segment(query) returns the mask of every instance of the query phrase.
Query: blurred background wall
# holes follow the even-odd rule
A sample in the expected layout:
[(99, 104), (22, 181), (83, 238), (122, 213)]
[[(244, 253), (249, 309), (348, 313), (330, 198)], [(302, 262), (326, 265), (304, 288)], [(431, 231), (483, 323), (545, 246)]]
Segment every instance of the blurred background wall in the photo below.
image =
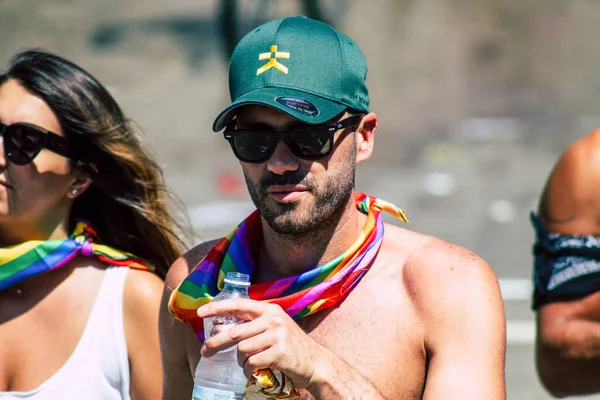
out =
[(198, 234), (195, 242), (225, 234), (252, 209), (237, 163), (223, 138), (210, 130), (214, 116), (228, 103), (227, 80), (228, 54), (238, 37), (263, 21), (280, 16), (306, 13), (323, 18), (354, 39), (367, 56), (372, 109), (381, 117), (374, 157), (358, 169), (357, 188), (405, 207), (412, 230), (437, 236), (475, 251), (490, 263), (500, 278), (508, 319), (507, 381), (509, 399), (545, 399), (550, 398), (538, 383), (533, 362), (534, 318), (529, 308), (532, 231), (528, 221), (550, 169), (564, 147), (600, 124), (600, 53), (594, 44), (600, 20), (600, 3), (588, 0), (324, 0), (320, 1), (276, 0), (0, 0), (0, 63), (5, 64), (16, 51), (37, 46), (57, 53), (84, 67), (108, 87), (130, 117), (142, 128), (163, 165), (168, 184), (186, 202)]

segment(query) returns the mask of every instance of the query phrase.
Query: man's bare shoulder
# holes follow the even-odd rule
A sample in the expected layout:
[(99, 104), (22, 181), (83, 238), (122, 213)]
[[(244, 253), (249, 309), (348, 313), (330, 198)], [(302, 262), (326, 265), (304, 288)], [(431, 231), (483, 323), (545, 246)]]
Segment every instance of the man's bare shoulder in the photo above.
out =
[(427, 236), (423, 242), (422, 247), (413, 249), (415, 250), (407, 260), (405, 267), (405, 276), (408, 278), (417, 279), (423, 282), (432, 283), (437, 281), (446, 285), (453, 283), (462, 286), (463, 281), (473, 282), (473, 278), (495, 284), (497, 281), (496, 277), (490, 266), (479, 256), (471, 251), (461, 246), (444, 241), (435, 237)]
[(385, 230), (384, 243), (385, 251), (394, 253), (397, 252), (404, 254), (410, 263), (423, 261), (421, 257), (429, 258), (438, 255), (445, 257), (449, 256), (462, 258), (483, 260), (473, 252), (458, 245), (453, 244), (433, 236), (423, 234), (398, 226), (389, 224), (385, 224)]
[(596, 189), (600, 183), (600, 129), (596, 129), (569, 146), (561, 156), (554, 167), (543, 190), (538, 209), (538, 213), (549, 231), (570, 234), (591, 234), (600, 232), (600, 205), (597, 201)]
[(588, 134), (575, 142), (568, 147), (561, 156), (551, 174), (551, 179), (561, 185), (565, 185), (571, 189), (577, 189), (578, 191), (588, 188), (588, 183), (600, 183), (600, 128)]
[(424, 235), (400, 228), (394, 227), (386, 229), (388, 256), (396, 254), (396, 260), (403, 260), (400, 265), (395, 265), (402, 273), (402, 283), (413, 307), (423, 332), (425, 346), (432, 351), (437, 351), (447, 345), (448, 341), (458, 340), (464, 335), (470, 335), (479, 330), (476, 320), (484, 323), (494, 332), (493, 339), (496, 347), (500, 350), (503, 346), (505, 327), (504, 310), (497, 277), (491, 267), (478, 255), (462, 247), (431, 236)]
[(564, 158), (570, 161), (574, 161), (569, 158), (573, 158), (585, 164), (590, 165), (600, 166), (600, 128), (597, 128), (574, 142), (566, 149), (561, 158)]
[[(421, 234), (402, 228), (391, 226), (386, 228), (386, 247), (388, 254), (399, 260), (403, 260), (401, 267), (404, 284), (410, 296), (424, 307), (430, 305), (438, 307), (441, 295), (458, 300), (467, 296), (480, 296), (485, 293), (499, 297), (499, 289), (497, 277), (492, 269), (480, 256), (465, 248), (434, 237)], [(468, 289), (474, 286), (479, 289), (475, 290)]]
[(171, 291), (178, 287), (181, 282), (189, 275), (192, 270), (206, 255), (221, 239), (215, 239), (215, 240), (204, 242), (197, 245), (177, 259), (172, 265), (169, 270), (166, 277), (165, 284)]

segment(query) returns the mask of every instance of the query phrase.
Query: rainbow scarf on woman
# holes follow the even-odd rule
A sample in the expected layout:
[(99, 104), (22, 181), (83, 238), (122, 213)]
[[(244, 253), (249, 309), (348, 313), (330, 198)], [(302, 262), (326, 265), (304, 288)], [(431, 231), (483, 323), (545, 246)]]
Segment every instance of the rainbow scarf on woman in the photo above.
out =
[(97, 257), (101, 261), (111, 265), (147, 270), (154, 270), (153, 266), (147, 262), (131, 254), (114, 249), (108, 246), (95, 243), (97, 236), (94, 230), (85, 222), (78, 222), (69, 239), (63, 240), (30, 241), (14, 246), (0, 249), (0, 291), (33, 277), (62, 266), (66, 264), (78, 255)]
[[(249, 289), (250, 298), (278, 304), (295, 320), (337, 305), (342, 302), (370, 267), (383, 241), (384, 227), (381, 211), (385, 210), (403, 221), (408, 223), (403, 210), (389, 203), (361, 193), (356, 193), (356, 203), (357, 209), (367, 215), (367, 221), (360, 235), (350, 248), (335, 259), (299, 275), (251, 285)], [(215, 245), (171, 295), (169, 303), (169, 311), (180, 321), (190, 323), (200, 340), (204, 341), (203, 320), (196, 315), (196, 309), (208, 302), (223, 289), (225, 276), (229, 272), (239, 272), (252, 276), (254, 264), (262, 236), (261, 216), (256, 210), (229, 234)]]

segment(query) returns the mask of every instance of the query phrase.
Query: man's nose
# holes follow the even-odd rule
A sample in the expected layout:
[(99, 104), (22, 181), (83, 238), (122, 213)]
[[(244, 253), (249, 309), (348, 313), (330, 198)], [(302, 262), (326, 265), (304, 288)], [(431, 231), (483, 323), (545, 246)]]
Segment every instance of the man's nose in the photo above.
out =
[(273, 153), (267, 162), (267, 169), (275, 174), (279, 175), (283, 175), (284, 172), (290, 171), (294, 171), (298, 169), (300, 165), (299, 160), (290, 150), (283, 140), (279, 140), (277, 144), (275, 149)]

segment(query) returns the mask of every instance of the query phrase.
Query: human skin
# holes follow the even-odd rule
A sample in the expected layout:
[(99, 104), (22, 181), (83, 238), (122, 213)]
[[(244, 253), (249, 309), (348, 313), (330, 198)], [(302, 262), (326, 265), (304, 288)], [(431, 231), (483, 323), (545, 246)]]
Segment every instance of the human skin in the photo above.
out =
[[(250, 321), (210, 338), (201, 346), (190, 327), (177, 321), (169, 315), (165, 304), (170, 294), (216, 242), (203, 243), (175, 262), (167, 277), (161, 311), (161, 342), (165, 372), (163, 397), (168, 400), (191, 396), (194, 370), (201, 355), (207, 357), (233, 344), (238, 344), (238, 359), (248, 378), (257, 369), (269, 367), (283, 371), (300, 388), (303, 399), (504, 399), (505, 320), (497, 279), (489, 266), (479, 257), (464, 249), (438, 239), (386, 224), (383, 243), (371, 267), (345, 300), (337, 306), (296, 321), (291, 320), (280, 307), (252, 300), (227, 300), (206, 305), (198, 310), (198, 316), (233, 315)], [(336, 224), (304, 235), (280, 234), (263, 219), (263, 239), (258, 254), (253, 282), (260, 282), (297, 274), (334, 258), (343, 252), (357, 239), (367, 217), (356, 210), (352, 196), (344, 205)], [(378, 123), (377, 116), (369, 112), (353, 133), (337, 132), (334, 152), (325, 159), (311, 162), (295, 157), (283, 142), (279, 143), (271, 158), (262, 164), (241, 164), (247, 181), (256, 182), (268, 172), (280, 175), (300, 170), (314, 183), (315, 192), (328, 177), (335, 176), (348, 166), (348, 154), (355, 156), (354, 165), (371, 157)], [(268, 199), (267, 204), (277, 208), (277, 202), (295, 201), (297, 214), (287, 216), (298, 224), (310, 217), (311, 205), (315, 203), (315, 194), (301, 185), (274, 189), (277, 194)], [(285, 114), (263, 107), (251, 107), (240, 115), (240, 126), (264, 125), (277, 132), (288, 128), (296, 122)]]
[[(600, 292), (595, 293), (568, 301), (553, 302), (540, 307), (537, 312), (536, 363), (541, 381), (551, 394), (558, 397), (596, 393), (600, 393), (600, 381), (597, 376), (600, 369)], [(597, 188), (600, 181), (600, 130), (595, 130), (574, 143), (562, 154), (549, 177), (540, 200), (538, 214), (548, 232), (570, 235), (600, 235), (600, 204), (597, 198)]]
[[(63, 267), (32, 278), (0, 292), (0, 391), (32, 391), (53, 376), (66, 362), (79, 342), (89, 317), (107, 266), (100, 261), (87, 257), (77, 257)], [(32, 240), (67, 239), (70, 233), (67, 229), (70, 210), (73, 199), (85, 191), (91, 182), (89, 176), (74, 170), (67, 159), (46, 149), (42, 150), (31, 164), (23, 166), (14, 165), (5, 157), (3, 143), (0, 147), (0, 245), (4, 247)], [(127, 275), (123, 298), (124, 328), (130, 367), (132, 400), (159, 399), (162, 385), (160, 352), (158, 342), (158, 310), (163, 282), (155, 275), (146, 271), (130, 270)], [(29, 123), (63, 136), (59, 122), (48, 105), (24, 89), (13, 79), (0, 86), (0, 122), (8, 125), (19, 122)]]

